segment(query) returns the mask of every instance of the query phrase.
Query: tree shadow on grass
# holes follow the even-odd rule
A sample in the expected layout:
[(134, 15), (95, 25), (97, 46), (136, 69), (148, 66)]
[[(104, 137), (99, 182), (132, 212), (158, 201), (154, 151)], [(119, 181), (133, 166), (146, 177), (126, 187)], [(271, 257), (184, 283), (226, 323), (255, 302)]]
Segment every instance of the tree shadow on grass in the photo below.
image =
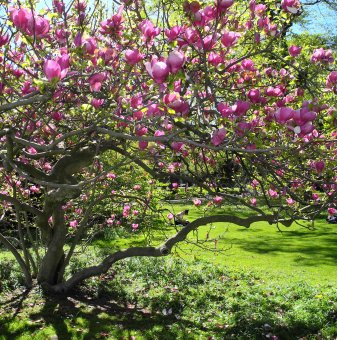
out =
[(278, 255), (290, 253), (294, 254), (294, 261), (297, 265), (306, 266), (333, 265), (337, 264), (337, 234), (333, 232), (319, 231), (308, 232), (287, 230), (277, 234), (274, 236), (271, 234), (263, 238), (258, 239), (244, 238), (234, 238), (229, 240), (238, 247), (249, 252), (259, 254)]
[[(294, 320), (286, 326), (275, 317), (275, 307), (267, 305), (262, 311), (259, 307), (259, 314), (253, 313), (256, 309), (252, 308), (251, 313), (244, 309), (237, 308), (228, 310), (232, 320), (230, 325), (195, 322), (185, 316), (178, 320), (175, 315), (163, 315), (129, 303), (121, 298), (117, 301), (115, 294), (108, 292), (97, 298), (92, 298), (93, 291), (77, 290), (67, 297), (49, 297), (41, 298), (40, 294), (28, 297), (21, 314), (0, 320), (0, 335), (7, 339), (17, 339), (23, 334), (34, 339), (50, 339), (57, 336), (58, 340), (77, 339), (83, 339), (87, 340), (108, 338), (113, 339), (129, 339), (134, 335), (141, 335), (143, 339), (153, 339), (174, 340), (178, 338), (184, 339), (211, 338), (227, 339), (231, 338), (240, 339), (266, 339), (268, 334), (269, 338), (275, 335), (282, 339), (296, 339), (305, 336), (318, 334), (322, 325), (317, 323)], [(41, 308), (29, 310), (31, 303), (34, 299), (42, 303)], [(15, 329), (10, 325), (16, 320), (26, 321), (22, 326)], [(48, 328), (50, 333), (40, 333)], [(199, 314), (198, 310), (194, 310), (192, 314)], [(322, 322), (328, 322), (333, 321), (328, 319)]]
[[(80, 292), (76, 292), (70, 297), (45, 297), (43, 307), (38, 310), (29, 311), (29, 307), (25, 306), (24, 315), (13, 314), (0, 320), (0, 335), (7, 339), (14, 339), (18, 338), (23, 334), (31, 334), (34, 339), (36, 333), (43, 337), (38, 332), (47, 327), (52, 328), (58, 339), (85, 339), (87, 340), (111, 337), (114, 339), (129, 339), (136, 332), (141, 333), (145, 338), (172, 339), (177, 339), (177, 329), (171, 330), (173, 324), (179, 324), (179, 331), (184, 337), (184, 339), (194, 339), (194, 337), (189, 335), (188, 329), (198, 329), (208, 332), (207, 328), (196, 324), (188, 320), (177, 320), (175, 316), (171, 315), (163, 315), (125, 303), (111, 300), (111, 296), (96, 298), (89, 298)], [(18, 324), (13, 328), (12, 327), (19, 318)]]

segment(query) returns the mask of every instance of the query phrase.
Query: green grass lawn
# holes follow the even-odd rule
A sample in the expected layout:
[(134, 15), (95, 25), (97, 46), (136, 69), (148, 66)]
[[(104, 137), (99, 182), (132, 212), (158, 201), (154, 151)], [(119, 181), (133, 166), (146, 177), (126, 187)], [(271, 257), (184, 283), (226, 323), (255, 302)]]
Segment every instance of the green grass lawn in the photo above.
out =
[[(315, 284), (337, 284), (337, 225), (329, 224), (324, 220), (316, 220), (313, 230), (294, 223), (289, 227), (270, 225), (265, 222), (255, 223), (248, 229), (227, 223), (215, 223), (211, 225), (200, 227), (197, 232), (191, 233), (187, 243), (179, 244), (175, 249), (175, 255), (190, 261), (201, 260), (220, 266), (224, 266), (230, 269), (255, 271), (262, 275), (282, 278), (287, 281), (303, 280)], [(97, 241), (96, 245), (108, 250), (126, 247), (133, 245), (145, 245), (146, 241), (143, 235), (139, 233), (134, 233), (126, 239), (102, 240)], [(168, 222), (167, 225), (154, 230), (150, 243), (157, 245), (164, 241), (166, 237), (174, 234), (175, 230)], [(187, 219), (191, 221), (204, 215), (202, 209), (187, 205), (175, 205), (168, 206), (169, 210), (175, 213), (188, 208), (190, 210)], [(235, 208), (226, 208), (229, 213), (240, 214)], [(202, 242), (202, 248), (195, 244), (197, 239)], [(217, 209), (211, 213), (222, 213), (221, 209)], [(247, 210), (241, 209), (243, 218)], [(208, 233), (208, 240), (205, 239)]]
[[(309, 339), (335, 339), (337, 335), (337, 273), (336, 269), (337, 251), (337, 225), (329, 225), (323, 219), (315, 222), (315, 230), (310, 230), (294, 224), (290, 228), (271, 226), (265, 223), (256, 223), (248, 229), (229, 224), (219, 223), (202, 227), (197, 232), (191, 233), (187, 243), (180, 244), (175, 248), (173, 256), (156, 259), (130, 259), (116, 264), (111, 272), (104, 276), (90, 279), (80, 290), (70, 297), (45, 298), (38, 288), (26, 293), (21, 289), (15, 290), (11, 285), (0, 297), (0, 340), (25, 339), (86, 339), (268, 339), (298, 339), (302, 337)], [(134, 245), (145, 245), (150, 240), (155, 246), (176, 231), (168, 222), (154, 227), (151, 235), (146, 237), (141, 231), (131, 232), (112, 230), (85, 251), (74, 266), (86, 265), (92, 260), (98, 262), (97, 256), (102, 256), (115, 250)], [(175, 213), (189, 207), (190, 211), (188, 218), (191, 221), (203, 215), (202, 209), (184, 205), (164, 206)], [(242, 216), (248, 212), (238, 206), (225, 211)], [(1, 252), (0, 262), (10, 260), (8, 254)], [(8, 264), (6, 271), (15, 277), (15, 272)], [(202, 249), (195, 244), (196, 239), (202, 242)], [(223, 212), (218, 209), (211, 214)]]

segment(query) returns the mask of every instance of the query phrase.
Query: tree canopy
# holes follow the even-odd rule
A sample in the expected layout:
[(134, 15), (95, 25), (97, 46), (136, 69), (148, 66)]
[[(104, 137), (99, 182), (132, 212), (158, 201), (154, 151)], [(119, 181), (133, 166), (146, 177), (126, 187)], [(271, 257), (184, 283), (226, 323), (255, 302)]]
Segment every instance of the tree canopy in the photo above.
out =
[[(336, 189), (336, 111), (334, 105), (337, 88), (334, 53), (328, 49), (304, 44), (290, 45), (286, 34), (293, 21), (302, 12), (299, 0), (265, 1), (242, 1), (224, 0), (206, 3), (194, 1), (185, 3), (158, 1), (147, 5), (142, 1), (124, 1), (106, 18), (107, 10), (99, 0), (89, 6), (85, 1), (76, 1), (66, 4), (61, 0), (54, 0), (50, 8), (39, 10), (32, 1), (1, 4), (0, 55), (0, 149), (2, 217), (0, 240), (16, 257), (25, 275), (27, 286), (35, 276), (45, 289), (62, 293), (87, 278), (107, 271), (117, 260), (134, 256), (163, 256), (169, 254), (173, 246), (201, 225), (213, 222), (231, 222), (247, 227), (258, 220), (289, 225), (296, 220), (312, 221), (323, 212), (335, 213)], [(101, 216), (100, 224), (107, 228), (123, 226), (133, 230), (147, 232), (162, 212), (160, 201), (167, 195), (166, 190), (176, 190), (181, 184), (201, 188), (202, 196), (213, 206), (242, 204), (252, 211), (249, 217), (241, 218), (227, 214), (201, 218), (188, 224), (159, 247), (135, 247), (112, 253), (101, 263), (66, 276), (65, 271), (87, 229), (95, 223), (95, 216)], [(191, 192), (195, 205), (202, 204), (197, 190)], [(8, 232), (15, 226), (17, 238)]]

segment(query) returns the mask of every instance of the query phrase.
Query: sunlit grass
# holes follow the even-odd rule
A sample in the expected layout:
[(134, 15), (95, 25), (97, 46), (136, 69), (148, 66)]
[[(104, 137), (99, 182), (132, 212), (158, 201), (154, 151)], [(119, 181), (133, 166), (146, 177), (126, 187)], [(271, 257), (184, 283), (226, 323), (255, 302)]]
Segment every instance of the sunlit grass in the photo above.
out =
[[(306, 223), (299, 225), (294, 223), (289, 227), (270, 225), (266, 222), (254, 223), (249, 229), (228, 223), (215, 223), (211, 225), (201, 227), (196, 231), (189, 234), (188, 243), (179, 244), (174, 250), (175, 255), (190, 261), (201, 260), (214, 264), (240, 270), (244, 269), (257, 271), (267, 277), (270, 275), (279, 277), (287, 281), (292, 280), (305, 280), (310, 283), (323, 284), (337, 284), (337, 278), (336, 264), (337, 260), (337, 225), (329, 224), (324, 220), (316, 220), (312, 230), (305, 227)], [(131, 246), (146, 245), (145, 236), (140, 232), (129, 234), (128, 238), (108, 240), (99, 240), (96, 244), (109, 251)], [(176, 231), (172, 224), (167, 220), (166, 225), (161, 225), (152, 231), (152, 244), (157, 245), (163, 242), (168, 236), (172, 236)], [(189, 208), (189, 214), (186, 218), (191, 221), (204, 215), (204, 210), (190, 205), (172, 204), (167, 208), (175, 213)], [(211, 214), (220, 213), (233, 213), (239, 216), (246, 217), (247, 212), (242, 206), (214, 210)], [(201, 243), (202, 249), (197, 244), (197, 240)]]

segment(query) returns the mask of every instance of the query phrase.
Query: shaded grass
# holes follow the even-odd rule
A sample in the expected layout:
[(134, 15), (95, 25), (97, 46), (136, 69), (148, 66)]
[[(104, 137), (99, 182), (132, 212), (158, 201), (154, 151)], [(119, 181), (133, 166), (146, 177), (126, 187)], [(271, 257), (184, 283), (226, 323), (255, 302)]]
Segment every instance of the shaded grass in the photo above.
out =
[(92, 280), (79, 291), (73, 292), (71, 297), (57, 298), (45, 298), (40, 291), (36, 289), (28, 293), (23, 293), (24, 299), (13, 299), (11, 294), (4, 297), (0, 323), (0, 339), (46, 339), (56, 336), (60, 339), (127, 339), (134, 336), (138, 339), (206, 339), (212, 337), (216, 339), (264, 339), (276, 336), (280, 339), (298, 339), (305, 336), (309, 339), (333, 339), (337, 334), (337, 289), (330, 287), (314, 287), (302, 281), (295, 283), (283, 283), (258, 276), (255, 272), (219, 269), (200, 262), (192, 266), (184, 261), (169, 258), (167, 259), (131, 259), (118, 264), (115, 268), (114, 279), (109, 275)]

